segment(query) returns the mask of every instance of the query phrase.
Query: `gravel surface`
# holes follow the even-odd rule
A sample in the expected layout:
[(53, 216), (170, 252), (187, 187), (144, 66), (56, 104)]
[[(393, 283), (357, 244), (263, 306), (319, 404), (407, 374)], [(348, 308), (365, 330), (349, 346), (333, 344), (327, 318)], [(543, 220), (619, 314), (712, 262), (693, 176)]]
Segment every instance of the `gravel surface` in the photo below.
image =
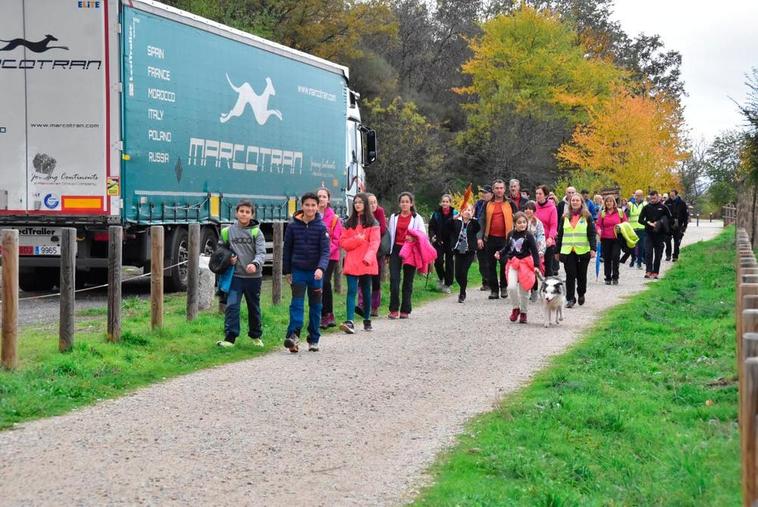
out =
[[(623, 265), (621, 284), (614, 287), (591, 281), (585, 306), (565, 311), (563, 325), (544, 330), (539, 308), (531, 308), (529, 325), (507, 323), (508, 301), (486, 301), (486, 293), (472, 290), (465, 305), (458, 304), (454, 296), (417, 308), (409, 321), (376, 320), (373, 333), (325, 337), (321, 352), (292, 355), (285, 351), (188, 375), (63, 416), (27, 423), (0, 434), (0, 505), (244, 504), (251, 505), (393, 505), (407, 502), (428, 479), (424, 472), (439, 452), (449, 446), (469, 418), (492, 408), (504, 394), (522, 385), (553, 356), (572, 344), (603, 310), (644, 286), (641, 272)], [(714, 237), (720, 229), (714, 224), (689, 229), (686, 242)]]

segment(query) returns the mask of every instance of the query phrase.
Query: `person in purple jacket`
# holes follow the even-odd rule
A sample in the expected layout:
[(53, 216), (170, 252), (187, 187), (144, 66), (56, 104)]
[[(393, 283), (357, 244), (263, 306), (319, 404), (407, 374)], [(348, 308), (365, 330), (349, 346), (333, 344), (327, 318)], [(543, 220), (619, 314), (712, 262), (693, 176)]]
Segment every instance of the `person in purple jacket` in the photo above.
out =
[(309, 316), (307, 341), (309, 345), (309, 351), (315, 352), (319, 350), (320, 326), (322, 303), (322, 288), (323, 278), (328, 266), (330, 251), (330, 240), (329, 233), (318, 211), (318, 195), (309, 191), (301, 197), (301, 210), (295, 213), (285, 232), (283, 251), (283, 272), (291, 286), (292, 296), (290, 307), (290, 320), (283, 346), (293, 353), (297, 353), (299, 349), (299, 338), (304, 322), (305, 295), (307, 291), (309, 302)]

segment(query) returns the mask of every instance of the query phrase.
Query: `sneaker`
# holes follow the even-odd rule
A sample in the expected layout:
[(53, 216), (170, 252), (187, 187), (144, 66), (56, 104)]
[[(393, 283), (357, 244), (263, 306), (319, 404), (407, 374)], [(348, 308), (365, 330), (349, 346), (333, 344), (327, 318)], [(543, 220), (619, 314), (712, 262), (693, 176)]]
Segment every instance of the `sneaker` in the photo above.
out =
[(506, 299), (508, 296), (507, 288), (501, 288), (500, 291), (500, 296), (502, 299)]
[(358, 306), (355, 306), (355, 310), (354, 308), (355, 313), (361, 317), (365, 317), (363, 310), (363, 308)]
[(321, 329), (325, 329), (327, 328), (336, 326), (336, 324), (333, 313), (329, 313), (324, 315), (323, 314), (320, 326)]
[(489, 285), (483, 284), (480, 288), (479, 290), (483, 292), (488, 291), (490, 291)]
[(671, 257), (669, 256), (668, 256), (664, 259), (669, 262), (671, 261)]
[(578, 303), (581, 307), (585, 302), (585, 297), (584, 295), (580, 295), (578, 298)]
[(575, 304), (575, 301), (571, 299), (570, 299), (567, 301), (566, 308), (573, 308)]
[(650, 272), (646, 272), (644, 276), (645, 279), (649, 279), (651, 278), (651, 274)]
[(610, 279), (607, 279), (604, 281), (605, 285), (611, 285), (611, 283), (612, 283)]
[(536, 302), (538, 298), (538, 291), (536, 290), (532, 290), (530, 296), (530, 302)]
[(255, 347), (262, 348), (265, 346), (263, 341), (259, 338), (256, 338), (252, 339), (252, 342)]
[(673, 262), (677, 262), (678, 261), (678, 257), (672, 257), (671, 261)]
[(459, 303), (463, 303), (466, 299), (466, 295), (465, 293), (461, 293), (460, 295), (459, 293), (458, 301)]
[(292, 353), (297, 353), (299, 349), (299, 340), (296, 334), (292, 332), (284, 341), (284, 347)]
[(399, 313), (397, 312), (391, 312), (388, 314), (388, 318), (392, 320), (395, 320), (399, 318)]
[(354, 324), (352, 321), (345, 321), (344, 323), (339, 326), (341, 330), (348, 334), (353, 334), (355, 333)]
[(223, 348), (229, 348), (234, 346), (234, 343), (230, 342), (226, 340), (221, 340), (217, 342), (216, 341), (216, 345)]
[(373, 317), (379, 317), (379, 310), (377, 309), (372, 309), (370, 313), (370, 316)]
[(522, 324), (526, 324), (527, 322), (527, 314), (523, 312), (519, 314), (519, 323)]
[(493, 291), (489, 294), (488, 299), (493, 300), (499, 299), (500, 297), (498, 293)]
[(363, 323), (364, 331), (369, 331), (369, 332), (373, 330), (371, 321), (369, 320), (364, 320)]
[(447, 286), (447, 285), (443, 287), (443, 292), (446, 294), (451, 294), (451, 290), (450, 286)]
[(652, 273), (652, 274), (651, 278), (657, 280), (659, 279), (659, 274), (657, 273)]
[(613, 279), (612, 282), (613, 285), (617, 285), (619, 284), (619, 280), (617, 279)]
[(319, 350), (319, 344), (317, 343), (310, 343), (309, 341), (308, 347), (308, 351), (311, 352), (318, 352)]
[(643, 269), (642, 265), (638, 265), (637, 268), (638, 270), (642, 270)]
[(443, 280), (438, 280), (437, 285), (437, 290), (442, 292), (445, 286)]
[(509, 319), (512, 322), (516, 322), (516, 321), (519, 317), (520, 312), (520, 308), (516, 307), (517, 308), (513, 308), (510, 316)]
[(399, 315), (399, 318), (402, 319), (409, 319), (410, 314), (408, 313), (401, 312)]

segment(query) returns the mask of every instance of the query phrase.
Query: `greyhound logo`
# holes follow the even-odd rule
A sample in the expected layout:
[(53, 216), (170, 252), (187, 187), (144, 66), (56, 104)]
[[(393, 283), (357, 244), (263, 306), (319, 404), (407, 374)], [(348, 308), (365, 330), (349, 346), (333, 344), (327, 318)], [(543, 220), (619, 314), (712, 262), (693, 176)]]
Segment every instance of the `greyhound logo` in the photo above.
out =
[(18, 38), (10, 40), (4, 40), (0, 39), (0, 42), (8, 43), (4, 47), (0, 47), (0, 51), (10, 51), (20, 46), (24, 46), (31, 51), (37, 53), (42, 53), (52, 49), (61, 49), (68, 50), (69, 48), (65, 46), (49, 46), (50, 42), (59, 40), (55, 36), (47, 34), (44, 39), (36, 42), (28, 41), (22, 38)]
[(232, 82), (227, 73), (226, 75), (227, 80), (231, 87), (238, 95), (237, 101), (231, 110), (227, 113), (220, 116), (220, 122), (225, 123), (232, 118), (239, 117), (243, 115), (247, 106), (250, 105), (257, 123), (261, 126), (265, 125), (268, 120), (272, 115), (282, 120), (282, 115), (280, 111), (268, 109), (268, 103), (270, 98), (276, 94), (272, 81), (268, 76), (266, 79), (266, 86), (262, 94), (258, 95), (249, 83), (245, 82), (237, 88)]

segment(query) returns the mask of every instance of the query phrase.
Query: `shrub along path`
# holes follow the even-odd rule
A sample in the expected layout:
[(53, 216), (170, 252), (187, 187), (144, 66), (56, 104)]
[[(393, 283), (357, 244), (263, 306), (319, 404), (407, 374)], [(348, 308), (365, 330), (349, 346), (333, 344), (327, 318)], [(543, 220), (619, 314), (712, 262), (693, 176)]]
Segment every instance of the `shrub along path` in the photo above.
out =
[[(621, 285), (614, 287), (591, 281), (586, 306), (565, 311), (566, 319), (559, 328), (543, 329), (538, 308), (531, 310), (527, 326), (508, 323), (509, 301), (487, 301), (486, 294), (473, 290), (463, 306), (453, 296), (418, 308), (409, 321), (377, 320), (374, 333), (326, 337), (321, 352), (292, 355), (284, 351), (187, 375), (63, 416), (23, 424), (0, 434), (0, 469), (4, 504), (188, 503), (294, 505), (396, 504), (411, 499), (428, 478), (424, 473), (438, 452), (449, 446), (470, 417), (490, 409), (503, 395), (520, 387), (554, 355), (573, 343), (608, 307), (645, 287), (641, 272), (623, 267)], [(686, 242), (713, 238), (721, 229), (707, 224), (688, 230)]]

